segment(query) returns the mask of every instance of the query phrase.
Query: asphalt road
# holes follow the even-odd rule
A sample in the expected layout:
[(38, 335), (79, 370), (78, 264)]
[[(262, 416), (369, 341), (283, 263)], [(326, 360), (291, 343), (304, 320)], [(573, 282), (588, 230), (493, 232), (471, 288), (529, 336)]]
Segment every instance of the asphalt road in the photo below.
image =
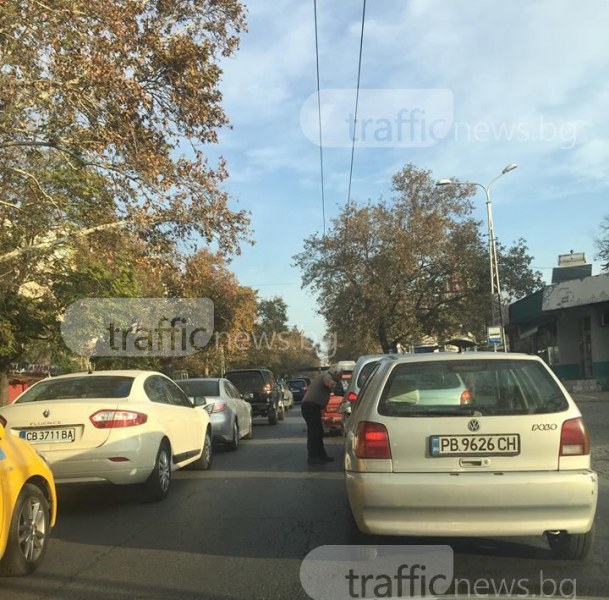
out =
[[(253, 440), (244, 441), (237, 452), (217, 451), (210, 472), (176, 472), (169, 498), (161, 503), (147, 503), (129, 488), (77, 487), (60, 489), (60, 514), (44, 565), (32, 577), (0, 580), (0, 597), (4, 600), (108, 600), (125, 598), (164, 600), (298, 600), (308, 598), (302, 588), (299, 575), (303, 558), (317, 547), (330, 544), (351, 544), (355, 539), (347, 507), (340, 461), (342, 437), (330, 438), (326, 444), (338, 461), (324, 466), (306, 467), (304, 427), (298, 405), (276, 427), (257, 421)], [(604, 564), (609, 552), (609, 478), (607, 474), (609, 402), (582, 401), (580, 406), (590, 424), (594, 459), (603, 473), (597, 524), (597, 536), (593, 553), (586, 561), (579, 564), (552, 559), (543, 539), (428, 540), (424, 543), (449, 544), (454, 554), (455, 591), (465, 598), (495, 597), (498, 590), (558, 597), (609, 597), (609, 574)], [(422, 544), (422, 540), (395, 539), (392, 544)]]

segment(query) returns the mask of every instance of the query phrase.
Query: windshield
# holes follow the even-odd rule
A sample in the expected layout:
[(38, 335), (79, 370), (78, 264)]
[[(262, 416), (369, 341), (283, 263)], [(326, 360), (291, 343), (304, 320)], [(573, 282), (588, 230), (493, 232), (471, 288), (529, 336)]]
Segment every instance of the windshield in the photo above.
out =
[(42, 381), (23, 393), (16, 402), (20, 404), (32, 402), (54, 400), (81, 399), (125, 398), (129, 396), (133, 381), (133, 377), (117, 376), (83, 376), (56, 380), (50, 379)]
[(541, 364), (529, 361), (491, 360), (475, 360), (471, 361), (452, 361), (425, 363), (399, 364), (393, 370), (382, 392), (378, 408), (380, 414), (395, 416), (407, 416), (459, 414), (491, 414), (500, 415), (557, 413), (568, 409), (568, 403), (560, 389)]

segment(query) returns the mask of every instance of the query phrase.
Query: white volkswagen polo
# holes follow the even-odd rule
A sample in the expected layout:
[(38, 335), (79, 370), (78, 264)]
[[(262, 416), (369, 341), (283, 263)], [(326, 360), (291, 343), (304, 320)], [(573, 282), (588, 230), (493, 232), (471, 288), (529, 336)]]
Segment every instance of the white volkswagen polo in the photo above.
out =
[(70, 374), (42, 380), (21, 394), (13, 404), (1, 408), (0, 412), (7, 422), (6, 428), (35, 447), (49, 462), (57, 484), (72, 483), (107, 482), (115, 484), (143, 484), (152, 498), (165, 499), (169, 489), (172, 471), (189, 465), (199, 469), (209, 469), (212, 456), (210, 416), (206, 411), (196, 408), (179, 387), (167, 377), (157, 372), (131, 370)]
[[(585, 557), (591, 544), (598, 489), (597, 475), (590, 468), (590, 451), (588, 435), (577, 406), (549, 368), (539, 358), (515, 353), (423, 353), (382, 360), (359, 394), (347, 426), (345, 461), (346, 490), (357, 528), (367, 534), (427, 536), (479, 536), (492, 537), (545, 535), (553, 552), (560, 557), (577, 559)], [(345, 402), (340, 410), (350, 410)]]

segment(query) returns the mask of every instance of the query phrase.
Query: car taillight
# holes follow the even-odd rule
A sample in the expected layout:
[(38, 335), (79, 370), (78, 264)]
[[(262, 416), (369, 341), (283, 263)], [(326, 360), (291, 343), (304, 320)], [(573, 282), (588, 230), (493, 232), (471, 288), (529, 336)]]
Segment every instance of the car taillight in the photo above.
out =
[(305, 385), (303, 389), (304, 392), (308, 391), (308, 386)]
[(355, 453), (358, 458), (367, 459), (391, 459), (391, 454), (387, 429), (383, 424), (364, 421), (359, 423), (356, 434)]
[(216, 402), (215, 404), (214, 402), (212, 409), (212, 413), (217, 413), (224, 412), (226, 409), (226, 403), (222, 402)]
[(350, 392), (347, 396), (347, 398), (346, 398), (348, 402), (354, 402), (356, 399), (357, 401), (357, 394), (354, 392)]
[(590, 452), (590, 447), (588, 434), (581, 417), (565, 421), (562, 425), (560, 443), (560, 456), (565, 456), (588, 455)]
[(460, 404), (463, 405), (467, 405), (472, 403), (472, 395), (470, 391), (466, 389), (462, 393), (460, 397)]
[(270, 384), (265, 384), (263, 388), (263, 391), (268, 393), (269, 392), (270, 392), (272, 388)]
[(0, 424), (4, 427), (6, 428), (7, 424), (7, 420), (1, 414), (0, 417)]
[(88, 417), (95, 428), (105, 429), (137, 426), (147, 422), (147, 414), (132, 411), (116, 410), (101, 410)]

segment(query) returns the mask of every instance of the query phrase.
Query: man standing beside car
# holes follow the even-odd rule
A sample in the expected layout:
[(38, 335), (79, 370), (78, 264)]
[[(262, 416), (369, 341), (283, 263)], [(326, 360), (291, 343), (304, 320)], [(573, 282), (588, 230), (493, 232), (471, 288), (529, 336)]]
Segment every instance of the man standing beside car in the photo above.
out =
[(307, 425), (307, 448), (309, 464), (323, 464), (333, 461), (334, 457), (328, 456), (325, 450), (323, 439), (322, 411), (328, 403), (332, 391), (339, 380), (340, 382), (341, 370), (334, 365), (310, 383), (308, 389), (303, 398), (301, 408), (302, 415)]

